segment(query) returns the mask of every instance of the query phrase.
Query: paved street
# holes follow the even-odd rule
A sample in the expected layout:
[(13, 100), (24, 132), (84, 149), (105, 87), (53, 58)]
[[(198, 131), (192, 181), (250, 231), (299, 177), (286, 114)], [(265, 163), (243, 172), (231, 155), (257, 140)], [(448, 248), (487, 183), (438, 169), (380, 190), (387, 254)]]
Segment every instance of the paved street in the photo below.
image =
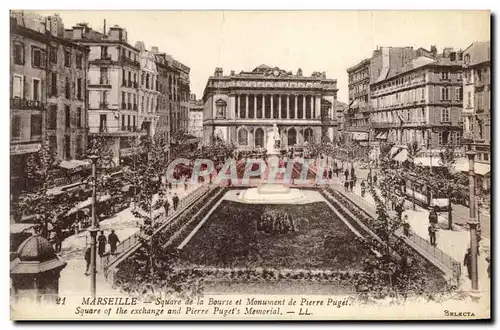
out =
[[(59, 282), (59, 291), (61, 296), (80, 296), (90, 293), (90, 276), (85, 276), (86, 263), (84, 257), (86, 246), (90, 244), (90, 237), (88, 231), (84, 231), (78, 234), (70, 236), (63, 241), (60, 256), (63, 260), (67, 262), (67, 266), (62, 270)], [(139, 230), (137, 219), (134, 217), (130, 207), (109, 218), (100, 222), (100, 226), (107, 237), (113, 228), (121, 242), (131, 236)], [(97, 256), (98, 273), (96, 279), (97, 294), (102, 295), (119, 294), (118, 290), (105, 281), (99, 256)], [(173, 187), (169, 194), (170, 203), (175, 192), (181, 199), (200, 186), (200, 184), (195, 185), (188, 185), (188, 189), (184, 191), (184, 186)], [(169, 212), (173, 212), (173, 206)], [(109, 250), (109, 244), (106, 249)]]

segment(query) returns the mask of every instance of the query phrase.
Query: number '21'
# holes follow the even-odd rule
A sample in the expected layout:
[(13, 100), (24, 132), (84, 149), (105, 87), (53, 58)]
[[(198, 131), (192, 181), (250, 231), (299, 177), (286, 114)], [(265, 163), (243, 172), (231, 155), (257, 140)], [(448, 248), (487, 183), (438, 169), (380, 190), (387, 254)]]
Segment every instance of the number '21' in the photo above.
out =
[(66, 297), (59, 297), (56, 299), (56, 303), (59, 305), (65, 305), (66, 299)]

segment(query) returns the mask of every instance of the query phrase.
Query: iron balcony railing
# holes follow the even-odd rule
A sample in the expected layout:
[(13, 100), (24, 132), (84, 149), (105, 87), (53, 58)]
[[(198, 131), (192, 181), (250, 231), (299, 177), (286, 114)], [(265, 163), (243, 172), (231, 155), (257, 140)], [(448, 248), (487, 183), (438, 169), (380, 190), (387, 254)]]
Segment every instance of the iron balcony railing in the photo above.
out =
[(42, 101), (34, 100), (30, 100), (18, 98), (17, 97), (15, 98), (11, 98), (10, 101), (10, 107), (16, 109), (38, 110), (43, 110), (46, 108), (46, 104), (41, 102)]

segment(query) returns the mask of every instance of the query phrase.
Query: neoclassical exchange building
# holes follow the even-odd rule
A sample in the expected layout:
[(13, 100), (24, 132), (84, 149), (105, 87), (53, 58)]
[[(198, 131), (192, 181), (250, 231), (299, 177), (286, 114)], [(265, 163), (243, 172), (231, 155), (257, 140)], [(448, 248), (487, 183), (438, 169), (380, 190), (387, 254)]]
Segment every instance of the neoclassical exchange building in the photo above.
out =
[(281, 139), (281, 146), (286, 148), (303, 145), (307, 141), (321, 141), (321, 136), (327, 136), (332, 140), (337, 133), (337, 124), (334, 111), (337, 98), (337, 81), (333, 79), (327, 79), (325, 72), (315, 72), (309, 77), (303, 75), (300, 68), (295, 75), (290, 71), (283, 70), (265, 65), (261, 65), (250, 72), (241, 71), (238, 75), (233, 71), (228, 75), (223, 75), (223, 68), (216, 68), (214, 76), (209, 77), (203, 96), (204, 107), (203, 118), (203, 138), (205, 143), (209, 143), (217, 137), (227, 142), (233, 142), (240, 150), (266, 147), (266, 130), (271, 128), (275, 122), (278, 126)]

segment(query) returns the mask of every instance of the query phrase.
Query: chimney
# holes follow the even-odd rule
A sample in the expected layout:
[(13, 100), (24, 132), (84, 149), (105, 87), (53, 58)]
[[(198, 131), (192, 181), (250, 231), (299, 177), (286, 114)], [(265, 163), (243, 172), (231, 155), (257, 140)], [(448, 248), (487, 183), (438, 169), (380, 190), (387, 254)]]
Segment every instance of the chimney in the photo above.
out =
[(76, 25), (78, 26), (74, 26), (73, 29), (72, 39), (77, 40), (81, 40), (83, 36), (83, 33), (84, 27), (80, 25)]
[(103, 34), (106, 35), (106, 19), (104, 19)]
[(152, 46), (151, 48), (151, 52), (156, 55), (157, 54), (159, 53), (159, 50), (157, 46)]
[(438, 55), (437, 54), (437, 49), (435, 45), (431, 45), (430, 50), (431, 54), (434, 56)]
[(235, 74), (235, 70), (231, 70), (231, 76), (234, 76)]

